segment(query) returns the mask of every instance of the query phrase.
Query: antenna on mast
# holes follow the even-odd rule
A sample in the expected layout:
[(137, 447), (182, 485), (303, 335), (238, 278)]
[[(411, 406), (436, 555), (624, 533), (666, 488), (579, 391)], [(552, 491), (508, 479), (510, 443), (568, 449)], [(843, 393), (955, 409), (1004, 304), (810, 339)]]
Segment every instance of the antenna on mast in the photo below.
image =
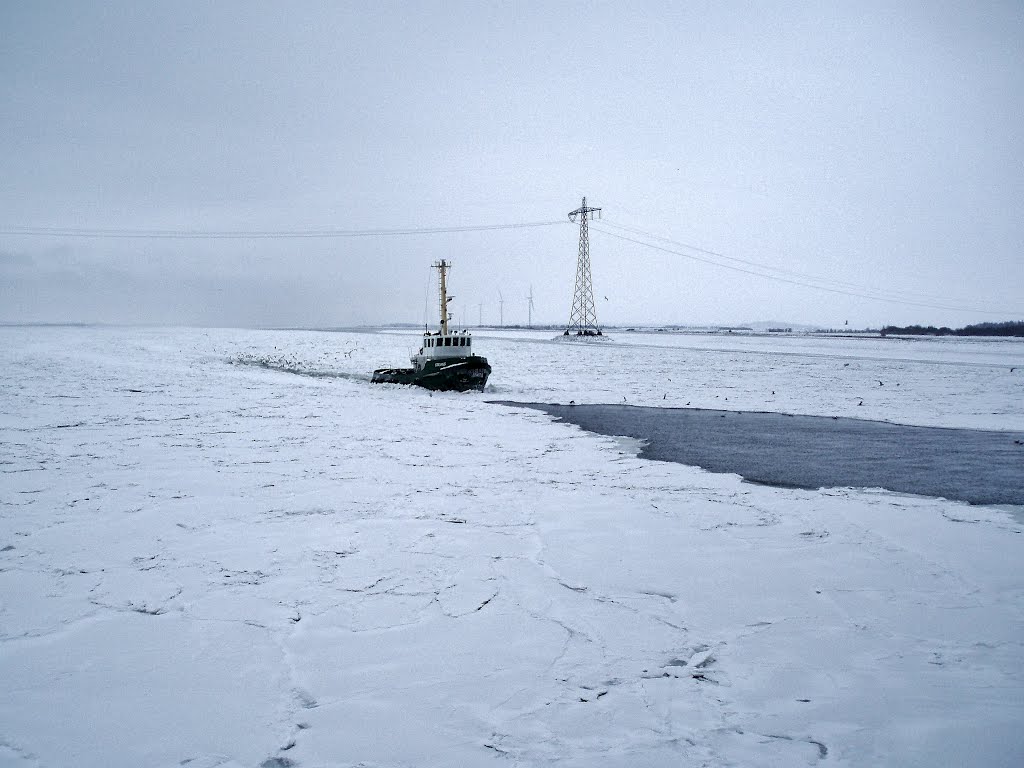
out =
[(595, 212), (600, 215), (601, 208), (588, 207), (584, 196), (581, 207), (568, 214), (570, 221), (575, 223), (578, 217), (580, 224), (580, 236), (575, 288), (569, 323), (564, 333), (567, 337), (573, 330), (577, 336), (598, 336), (602, 335), (597, 323), (591, 276), (589, 248), (588, 221), (592, 219)]

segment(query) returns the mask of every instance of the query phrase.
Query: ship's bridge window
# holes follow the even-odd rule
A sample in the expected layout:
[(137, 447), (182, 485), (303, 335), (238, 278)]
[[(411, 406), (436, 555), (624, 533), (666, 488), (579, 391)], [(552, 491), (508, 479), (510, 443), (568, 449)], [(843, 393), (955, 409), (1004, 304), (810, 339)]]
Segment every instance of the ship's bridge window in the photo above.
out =
[(451, 346), (451, 338), (447, 336), (444, 340), (444, 346)]

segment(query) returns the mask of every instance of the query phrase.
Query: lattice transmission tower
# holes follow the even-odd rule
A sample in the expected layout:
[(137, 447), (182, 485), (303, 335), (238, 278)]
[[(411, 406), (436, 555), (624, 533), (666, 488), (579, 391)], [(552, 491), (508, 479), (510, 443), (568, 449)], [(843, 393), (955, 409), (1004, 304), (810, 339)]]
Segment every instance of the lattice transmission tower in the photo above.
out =
[(601, 336), (601, 331), (597, 324), (596, 309), (591, 278), (589, 250), (588, 221), (592, 219), (595, 212), (600, 216), (600, 208), (588, 207), (584, 196), (581, 207), (569, 213), (569, 220), (575, 223), (578, 216), (580, 223), (579, 251), (573, 300), (569, 323), (564, 335), (574, 334), (580, 336)]

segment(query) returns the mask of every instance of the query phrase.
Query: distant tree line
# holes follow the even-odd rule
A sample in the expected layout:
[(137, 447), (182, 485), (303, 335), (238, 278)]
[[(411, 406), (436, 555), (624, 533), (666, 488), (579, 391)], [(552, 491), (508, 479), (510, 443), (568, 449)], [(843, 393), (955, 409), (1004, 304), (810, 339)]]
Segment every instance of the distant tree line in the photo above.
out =
[(923, 326), (919, 325), (903, 326), (886, 326), (880, 330), (880, 336), (894, 335), (966, 336), (1024, 337), (1024, 321), (1008, 321), (995, 323), (988, 322), (965, 326), (958, 329), (952, 329), (948, 327)]

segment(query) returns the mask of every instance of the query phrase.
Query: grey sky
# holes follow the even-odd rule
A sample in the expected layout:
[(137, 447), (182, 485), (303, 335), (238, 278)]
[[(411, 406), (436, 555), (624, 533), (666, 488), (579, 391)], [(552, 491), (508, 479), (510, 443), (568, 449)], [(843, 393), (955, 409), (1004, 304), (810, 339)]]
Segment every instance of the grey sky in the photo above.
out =
[[(358, 230), (563, 220), (584, 195), (607, 216), (591, 233), (593, 275), (601, 322), (728, 323), (766, 319), (857, 326), (914, 322), (949, 324), (1024, 318), (1024, 264), (1024, 7), (1019, 3), (350, 3), (67, 3), (0, 5), (0, 230), (24, 227), (213, 231)], [(568, 318), (579, 233), (569, 223), (529, 229), (344, 239), (225, 240), (91, 239), (0, 234), (0, 320), (332, 325), (422, 320), (431, 261), (452, 259), (456, 314), (496, 323), (501, 290), (506, 323), (523, 322), (531, 283), (539, 321), (564, 322)], [(781, 270), (799, 284), (810, 274), (852, 293), (902, 297), (928, 306), (889, 303), (764, 279), (611, 237), (613, 223)]]

